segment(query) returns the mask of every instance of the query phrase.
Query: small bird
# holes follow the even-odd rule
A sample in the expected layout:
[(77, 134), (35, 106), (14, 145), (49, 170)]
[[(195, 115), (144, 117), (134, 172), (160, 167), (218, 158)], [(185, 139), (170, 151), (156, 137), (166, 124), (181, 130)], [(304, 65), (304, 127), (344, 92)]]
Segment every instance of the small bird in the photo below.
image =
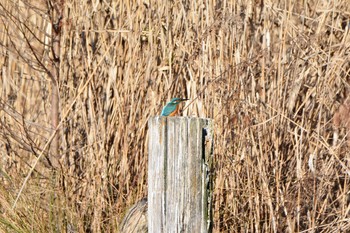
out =
[(189, 100), (190, 99), (178, 98), (172, 98), (170, 102), (165, 105), (161, 113), (161, 116), (174, 116), (178, 114), (179, 108), (179, 104), (182, 102)]

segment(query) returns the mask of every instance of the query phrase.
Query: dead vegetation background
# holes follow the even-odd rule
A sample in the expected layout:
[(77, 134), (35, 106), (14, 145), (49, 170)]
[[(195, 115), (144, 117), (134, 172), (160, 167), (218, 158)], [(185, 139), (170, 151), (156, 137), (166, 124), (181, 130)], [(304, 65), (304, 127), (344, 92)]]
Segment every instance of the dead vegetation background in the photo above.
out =
[[(349, 148), (350, 21), (350, 6), (346, 0), (330, 1), (252, 1), (147, 1), (54, 1), (0, 0), (0, 92), (0, 170), (0, 230), (6, 232), (116, 232), (127, 208), (147, 194), (147, 119), (159, 114), (162, 106), (172, 97), (187, 97), (193, 100), (183, 115), (214, 118), (215, 123), (215, 163), (214, 232), (350, 232), (349, 212), (350, 208), (349, 178), (350, 173)], [(61, 166), (57, 167), (50, 159), (53, 153), (47, 146), (54, 131), (52, 120), (52, 92), (57, 84), (59, 92), (59, 155)], [(47, 12), (55, 12), (58, 2), (63, 8), (63, 18)], [(53, 39), (59, 28), (59, 47), (53, 50)], [(60, 74), (54, 80), (48, 76), (53, 66)]]

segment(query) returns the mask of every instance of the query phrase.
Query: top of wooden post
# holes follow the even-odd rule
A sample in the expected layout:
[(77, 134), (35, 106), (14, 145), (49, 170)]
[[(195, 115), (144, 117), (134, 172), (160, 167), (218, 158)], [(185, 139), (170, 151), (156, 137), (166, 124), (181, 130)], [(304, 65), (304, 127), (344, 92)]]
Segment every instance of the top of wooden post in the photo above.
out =
[(189, 117), (154, 117), (149, 119), (149, 160), (148, 183), (148, 232), (197, 232), (202, 233), (211, 232), (211, 207), (212, 185), (211, 173), (212, 165), (212, 119)]

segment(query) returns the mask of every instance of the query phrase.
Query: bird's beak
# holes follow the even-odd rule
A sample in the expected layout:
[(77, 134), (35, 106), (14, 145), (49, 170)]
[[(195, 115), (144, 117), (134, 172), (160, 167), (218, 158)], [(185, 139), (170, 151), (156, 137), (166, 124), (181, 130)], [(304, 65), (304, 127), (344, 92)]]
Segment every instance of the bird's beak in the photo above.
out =
[(180, 100), (181, 102), (186, 101), (190, 99), (182, 99)]

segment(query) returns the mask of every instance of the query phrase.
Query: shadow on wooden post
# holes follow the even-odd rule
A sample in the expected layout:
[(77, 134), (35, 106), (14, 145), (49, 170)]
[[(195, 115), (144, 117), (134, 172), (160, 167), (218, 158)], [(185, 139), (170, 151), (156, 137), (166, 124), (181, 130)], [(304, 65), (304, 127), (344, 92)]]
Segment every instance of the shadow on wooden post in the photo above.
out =
[(149, 159), (148, 182), (148, 232), (155, 232), (160, 233), (164, 232), (205, 233), (212, 231), (212, 216), (211, 212), (212, 190), (212, 179), (213, 137), (212, 121), (209, 119), (182, 117), (154, 117), (149, 120)]

